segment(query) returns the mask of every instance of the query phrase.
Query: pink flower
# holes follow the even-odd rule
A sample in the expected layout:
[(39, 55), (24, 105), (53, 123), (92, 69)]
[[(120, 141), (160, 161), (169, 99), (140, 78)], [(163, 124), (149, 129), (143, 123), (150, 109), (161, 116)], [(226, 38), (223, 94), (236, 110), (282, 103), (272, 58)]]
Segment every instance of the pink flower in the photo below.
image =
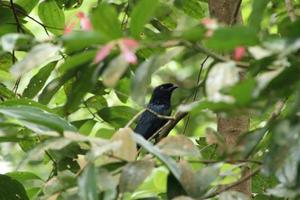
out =
[(70, 34), (73, 30), (77, 22), (75, 19), (73, 22), (72, 20), (72, 22), (67, 24), (66, 26), (65, 24), (64, 31), (64, 35), (66, 35)]
[(245, 49), (244, 47), (236, 47), (233, 54), (233, 59), (237, 61), (241, 60), (245, 55), (246, 50)]
[(64, 31), (64, 35), (67, 35), (71, 33), (74, 29), (77, 23), (80, 21), (81, 28), (85, 31), (89, 31), (92, 30), (92, 25), (88, 17), (82, 12), (79, 12), (75, 15), (79, 18), (74, 19), (72, 22), (68, 22), (66, 26), (65, 24)]
[(94, 63), (98, 63), (105, 59), (109, 54), (114, 46), (114, 44), (113, 43), (109, 43), (104, 46), (98, 51), (94, 60)]
[(134, 49), (136, 49), (138, 46), (138, 42), (135, 40), (129, 38), (126, 38), (122, 39), (123, 44), (129, 48)]
[(82, 12), (79, 12), (78, 11), (77, 16), (80, 20), (80, 23), (83, 30), (88, 31), (92, 30), (92, 25), (89, 18)]
[(218, 28), (218, 24), (216, 20), (214, 19), (209, 18), (205, 18), (201, 20), (201, 24), (203, 24), (207, 30), (205, 34), (206, 37), (211, 37), (216, 29)]
[(126, 38), (124, 38), (116, 41), (112, 41), (103, 46), (97, 53), (95, 59), (94, 58), (94, 63), (98, 63), (105, 59), (109, 54), (114, 46), (118, 45), (121, 51), (121, 55), (122, 55), (125, 61), (131, 64), (136, 64), (137, 62), (137, 58), (135, 54), (135, 50), (136, 50), (138, 46), (138, 42), (132, 39)]
[(137, 62), (137, 58), (135, 54), (135, 51), (138, 46), (138, 42), (132, 39), (126, 38), (123, 39), (118, 42), (120, 43), (118, 43), (121, 50), (122, 55), (127, 62), (131, 64), (136, 64)]

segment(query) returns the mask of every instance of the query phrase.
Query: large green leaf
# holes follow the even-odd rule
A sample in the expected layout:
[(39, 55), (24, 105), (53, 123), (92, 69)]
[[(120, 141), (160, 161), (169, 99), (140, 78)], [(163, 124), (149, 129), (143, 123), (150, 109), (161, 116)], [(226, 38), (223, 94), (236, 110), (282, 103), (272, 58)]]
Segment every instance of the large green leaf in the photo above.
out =
[(92, 31), (85, 32), (81, 31), (78, 31), (65, 35), (61, 38), (64, 44), (65, 49), (67, 54), (80, 51), (90, 46), (93, 46), (97, 44), (103, 44), (105, 41), (98, 32)]
[(177, 165), (175, 161), (170, 157), (162, 153), (158, 148), (154, 146), (148, 141), (144, 139), (141, 135), (134, 133), (132, 133), (132, 136), (136, 142), (138, 144), (148, 151), (150, 153), (157, 157), (158, 159), (162, 161), (171, 172), (175, 178), (179, 181), (180, 181), (181, 174), (181, 170), (180, 169)]
[(206, 14), (204, 9), (202, 8), (201, 1), (197, 0), (187, 0), (189, 1), (183, 0), (175, 0), (175, 2), (174, 3), (177, 8), (184, 11), (184, 13), (194, 18), (199, 19), (204, 16)]
[(263, 19), (263, 15), (268, 3), (269, 3), (270, 0), (254, 0), (253, 2), (251, 16), (250, 14), (249, 21), (249, 26), (250, 26), (256, 30), (258, 31), (260, 28), (261, 23)]
[(29, 200), (23, 185), (19, 182), (17, 180), (13, 179), (6, 175), (0, 175), (0, 200)]
[(120, 192), (124, 193), (125, 192), (133, 192), (150, 174), (154, 166), (154, 163), (150, 161), (143, 160), (139, 160), (131, 163), (128, 163), (123, 169), (120, 178)]
[(66, 59), (64, 63), (60, 66), (59, 70), (63, 73), (67, 72), (69, 70), (74, 69), (81, 66), (86, 65), (88, 65), (88, 62), (92, 62), (92, 61), (96, 54), (96, 51), (94, 50), (89, 50), (91, 51), (87, 51), (81, 52), (77, 54), (71, 56)]
[(56, 35), (60, 35), (64, 32), (65, 18), (64, 13), (62, 10), (57, 4), (55, 0), (45, 0), (40, 3), (39, 2), (38, 11), (38, 15), (41, 20), (44, 24), (46, 26), (47, 26), (49, 31)]
[(113, 126), (117, 128), (119, 128), (124, 127), (137, 112), (137, 111), (131, 108), (132, 107), (122, 106), (115, 106), (111, 107), (108, 107), (101, 109), (98, 113), (99, 116), (105, 121), (109, 123)]
[(30, 70), (35, 67), (37, 67), (42, 64), (54, 58), (57, 54), (60, 48), (58, 46), (48, 43), (43, 43), (33, 47), (28, 53), (25, 58), (13, 65), (11, 69), (11, 73), (17, 77), (22, 75)]
[(5, 117), (10, 118), (17, 120), (20, 124), (34, 131), (38, 132), (51, 131), (49, 130), (60, 132), (58, 133), (62, 133), (65, 131), (75, 131), (77, 130), (66, 121), (58, 116), (41, 109), (37, 107), (20, 105), (9, 106), (1, 104), (0, 105), (0, 113), (4, 115)]
[(159, 4), (159, 1), (157, 0), (140, 0), (136, 6), (134, 8), (132, 12), (130, 26), (131, 33), (135, 38), (139, 38), (140, 37), (140, 33), (143, 31), (144, 27), (145, 24), (150, 20), (152, 16), (155, 12), (155, 10)]
[(94, 95), (96, 96), (93, 96), (89, 98), (85, 101), (85, 105), (89, 108), (92, 108), (98, 111), (105, 107), (107, 107), (107, 103), (106, 99), (102, 96), (98, 95)]
[(37, 94), (43, 87), (49, 77), (51, 73), (55, 67), (57, 62), (52, 62), (41, 68), (37, 74), (32, 77), (29, 83), (23, 92), (23, 97), (34, 98)]
[(96, 170), (94, 165), (92, 164), (88, 164), (88, 166), (86, 166), (84, 171), (80, 177), (78, 181), (79, 189), (79, 194), (81, 198), (81, 199), (88, 200), (98, 200), (97, 193)]
[(0, 83), (0, 96), (1, 98), (5, 98), (9, 99), (16, 98), (16, 94), (12, 91), (7, 88), (4, 84)]
[(68, 93), (68, 98), (67, 102), (65, 106), (67, 112), (71, 112), (74, 110), (76, 110), (79, 105), (82, 101), (85, 94), (91, 90), (95, 85), (97, 83), (99, 72), (100, 67), (96, 65), (90, 65), (83, 69), (79, 74), (76, 81), (75, 81), (69, 94)]
[(120, 22), (119, 22), (117, 13), (112, 6), (109, 5), (102, 2), (99, 6), (92, 11), (91, 18), (92, 23), (95, 30), (100, 32), (105, 39), (109, 41), (110, 40), (116, 39), (122, 37), (122, 33), (121, 26)]
[(14, 3), (17, 4), (23, 8), (27, 13), (28, 14), (32, 11), (34, 7), (38, 4), (39, 0), (29, 0), (31, 1), (25, 0), (15, 0)]
[(208, 39), (207, 38), (206, 45), (210, 48), (212, 48), (218, 50), (225, 50), (223, 51), (229, 50), (233, 50), (235, 47), (240, 46), (250, 46), (258, 44), (259, 41), (255, 30), (249, 27), (238, 25), (231, 27), (226, 27), (217, 29), (214, 33), (213, 36)]
[(60, 77), (56, 78), (49, 82), (45, 88), (44, 88), (42, 92), (39, 96), (38, 101), (43, 104), (48, 104), (52, 98), (64, 84), (74, 76), (76, 76), (75, 75), (77, 71), (73, 70), (71, 70), (67, 72)]

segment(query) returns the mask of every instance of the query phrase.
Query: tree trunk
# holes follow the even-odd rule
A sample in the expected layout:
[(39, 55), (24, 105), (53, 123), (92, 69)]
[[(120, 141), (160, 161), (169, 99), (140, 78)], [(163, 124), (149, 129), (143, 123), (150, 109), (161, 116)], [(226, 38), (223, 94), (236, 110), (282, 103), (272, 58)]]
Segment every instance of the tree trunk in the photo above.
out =
[[(236, 148), (236, 144), (240, 136), (244, 133), (248, 131), (249, 127), (250, 118), (248, 112), (241, 112), (237, 115), (228, 117), (228, 116), (225, 117), (221, 115), (217, 115), (218, 121), (218, 130), (225, 140), (226, 147), (225, 148), (227, 152), (232, 152)], [(220, 22), (224, 23), (228, 25), (231, 25), (235, 23), (242, 23), (242, 19), (240, 9), (241, 0), (208, 0), (210, 15), (215, 18)], [(251, 179), (247, 179), (249, 180), (243, 182), (235, 187), (230, 190), (232, 190), (244, 193), (246, 195), (251, 199)], [(242, 177), (247, 175), (251, 173), (249, 167), (243, 167), (242, 170)]]

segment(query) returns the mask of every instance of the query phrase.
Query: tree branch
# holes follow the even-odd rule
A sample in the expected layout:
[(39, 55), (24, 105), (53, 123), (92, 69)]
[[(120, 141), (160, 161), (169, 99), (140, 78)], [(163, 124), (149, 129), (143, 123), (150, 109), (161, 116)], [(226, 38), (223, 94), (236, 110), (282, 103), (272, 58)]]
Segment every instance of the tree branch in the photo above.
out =
[(213, 58), (218, 61), (223, 62), (227, 62), (231, 61), (235, 62), (238, 67), (248, 69), (249, 67), (249, 63), (237, 61), (234, 61), (232, 60), (217, 54), (213, 52), (208, 49), (204, 48), (202, 45), (198, 44), (192, 46), (198, 51), (202, 52), (207, 55)]
[(223, 192), (227, 191), (240, 184), (248, 180), (252, 177), (259, 173), (261, 169), (262, 168), (259, 168), (255, 170), (251, 173), (243, 177), (239, 180), (223, 188), (222, 188), (211, 194), (206, 196), (203, 198), (201, 199), (208, 199), (216, 196), (222, 193)]
[(189, 163), (196, 163), (211, 164), (223, 162), (228, 163), (251, 163), (259, 165), (262, 165), (263, 164), (262, 161), (256, 160), (244, 159), (241, 159), (237, 160), (188, 160)]
[(13, 14), (16, 22), (17, 28), (17, 32), (23, 32), (20, 22), (18, 18), (16, 10), (14, 5), (13, 0), (10, 0), (10, 3)]

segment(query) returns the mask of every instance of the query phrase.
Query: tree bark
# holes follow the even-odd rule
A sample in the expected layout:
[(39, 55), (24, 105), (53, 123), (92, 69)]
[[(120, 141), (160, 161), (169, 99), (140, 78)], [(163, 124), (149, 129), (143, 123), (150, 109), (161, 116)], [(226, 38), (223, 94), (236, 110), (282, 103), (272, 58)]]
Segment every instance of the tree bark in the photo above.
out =
[[(226, 144), (225, 150), (230, 153), (235, 149), (240, 136), (244, 133), (248, 131), (249, 129), (250, 118), (248, 112), (242, 112), (241, 110), (240, 114), (232, 116), (224, 116), (219, 114), (217, 115), (218, 121), (218, 130), (225, 140), (225, 146)], [(241, 0), (208, 0), (209, 10), (211, 17), (216, 18), (220, 22), (229, 25), (236, 23), (242, 23), (242, 19), (240, 11)], [(241, 192), (251, 198), (251, 178), (250, 180), (245, 181), (230, 190)], [(246, 176), (251, 173), (250, 168), (246, 167), (242, 167), (242, 177)]]

